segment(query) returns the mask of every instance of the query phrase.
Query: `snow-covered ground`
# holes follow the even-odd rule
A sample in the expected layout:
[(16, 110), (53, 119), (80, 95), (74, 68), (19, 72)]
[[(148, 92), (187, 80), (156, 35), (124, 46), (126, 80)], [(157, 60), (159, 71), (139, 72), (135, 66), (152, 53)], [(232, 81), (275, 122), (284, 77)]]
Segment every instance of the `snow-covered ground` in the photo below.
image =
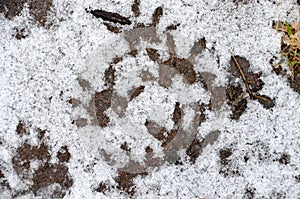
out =
[[(299, 21), (299, 6), (295, 0), (254, 1), (250, 0), (224, 0), (140, 1), (140, 15), (135, 17), (131, 7), (134, 1), (120, 0), (62, 1), (54, 0), (48, 19), (52, 23), (48, 29), (34, 21), (26, 4), (20, 14), (10, 20), (0, 14), (0, 198), (61, 198), (271, 198), (300, 198), (300, 96), (290, 87), (287, 79), (274, 73), (269, 60), (275, 56), (280, 60), (281, 34), (272, 29), (272, 21), (286, 21), (293, 23)], [(230, 119), (231, 109), (224, 99), (207, 108), (215, 89), (225, 88), (228, 83), (230, 51), (249, 60), (251, 71), (262, 72), (263, 88), (258, 92), (275, 100), (275, 107), (266, 110), (258, 101), (248, 99), (248, 107), (238, 120)], [(188, 77), (174, 69), (166, 68), (163, 63), (172, 55), (172, 48), (176, 56), (192, 63), (195, 71), (203, 76), (214, 75), (207, 88), (198, 81), (190, 83)], [(122, 26), (121, 32), (117, 34), (108, 30), (101, 20), (85, 10), (101, 9), (128, 17), (133, 24)], [(200, 155), (193, 164), (186, 153), (195, 138), (202, 143)], [(158, 24), (150, 27), (154, 10), (160, 6), (163, 12)], [(42, 171), (42, 167), (57, 173), (59, 168), (65, 172), (61, 180), (52, 180), (50, 172)], [(202, 38), (206, 39), (206, 47), (193, 54), (193, 45)], [(146, 48), (155, 48), (161, 57), (155, 61), (148, 57)], [(26, 38), (16, 39), (16, 30), (25, 28)], [(162, 129), (170, 140), (158, 139), (154, 135)], [(197, 117), (202, 113), (207, 118), (199, 125), (195, 125)], [(180, 117), (178, 124), (174, 118), (177, 103)], [(166, 27), (177, 24), (177, 29), (166, 31)], [(198, 111), (199, 104), (204, 104), (206, 110)], [(123, 57), (118, 62), (112, 63), (116, 57)], [(70, 158), (62, 158), (61, 154), (69, 154)], [(147, 27), (135, 27), (141, 22)], [(111, 66), (115, 72), (107, 72)], [(42, 146), (46, 146), (47, 150), (42, 152)], [(109, 122), (98, 122), (108, 118)], [(170, 138), (173, 131), (178, 133)], [(131, 50), (137, 50), (133, 56)], [(54, 195), (57, 190), (62, 193)]]

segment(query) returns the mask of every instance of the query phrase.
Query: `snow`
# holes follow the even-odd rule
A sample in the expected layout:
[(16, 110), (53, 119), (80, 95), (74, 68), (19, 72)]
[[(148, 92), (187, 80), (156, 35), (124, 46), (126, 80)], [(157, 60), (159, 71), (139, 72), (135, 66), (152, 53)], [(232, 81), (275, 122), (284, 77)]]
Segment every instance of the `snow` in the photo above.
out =
[[(11, 159), (25, 139), (19, 137), (15, 132), (17, 124), (21, 119), (32, 130), (26, 139), (31, 143), (36, 144), (37, 140), (34, 129), (48, 129), (46, 142), (51, 148), (53, 158), (62, 145), (67, 145), (71, 154), (71, 159), (68, 167), (74, 183), (65, 198), (128, 198), (117, 190), (108, 191), (104, 194), (92, 191), (102, 181), (114, 185), (118, 169), (124, 168), (129, 161), (133, 160), (145, 166), (145, 147), (151, 146), (155, 157), (164, 158), (161, 142), (148, 133), (144, 125), (147, 119), (169, 130), (173, 129), (172, 115), (175, 103), (180, 102), (184, 108), (184, 129), (190, 128), (195, 112), (188, 106), (196, 102), (209, 103), (210, 93), (198, 84), (190, 85), (184, 84), (182, 75), (174, 75), (170, 88), (163, 88), (155, 80), (143, 82), (139, 75), (142, 70), (147, 70), (153, 74), (154, 79), (158, 77), (158, 65), (150, 61), (144, 47), (158, 48), (160, 54), (167, 53), (164, 30), (168, 25), (181, 23), (174, 35), (177, 56), (187, 58), (194, 42), (203, 37), (207, 40), (207, 49), (195, 59), (195, 70), (201, 72), (209, 72), (216, 75), (214, 86), (225, 85), (227, 81), (227, 71), (230, 55), (229, 50), (250, 60), (252, 71), (259, 71), (263, 73), (264, 88), (260, 92), (275, 99), (276, 105), (270, 110), (265, 109), (256, 101), (248, 101), (248, 108), (238, 121), (229, 119), (230, 109), (225, 103), (220, 110), (206, 111), (207, 119), (198, 129), (197, 137), (202, 140), (210, 131), (218, 130), (222, 133), (214, 144), (206, 146), (194, 165), (186, 162), (182, 166), (167, 163), (147, 168), (148, 175), (144, 177), (139, 176), (134, 180), (137, 192), (134, 198), (242, 198), (247, 187), (254, 188), (255, 198), (273, 197), (276, 192), (288, 198), (300, 198), (300, 184), (295, 178), (299, 173), (300, 157), (299, 153), (300, 139), (300, 104), (299, 95), (289, 87), (287, 80), (274, 74), (268, 60), (274, 55), (279, 56), (281, 34), (270, 28), (273, 20), (296, 22), (299, 18), (299, 9), (295, 0), (251, 1), (246, 4), (225, 0), (221, 1), (213, 0), (185, 0), (176, 2), (167, 0), (162, 3), (155, 1), (142, 1), (140, 6), (141, 16), (134, 18), (131, 9), (131, 1), (120, 0), (112, 1), (53, 1), (57, 15), (53, 16), (54, 26), (48, 29), (38, 26), (29, 19), (28, 11), (24, 10), (21, 15), (9, 20), (0, 15), (0, 119), (0, 167), (13, 189), (21, 190), (26, 186), (13, 169)], [(136, 58), (125, 55), (123, 61), (116, 65), (116, 82), (115, 89), (118, 95), (128, 99), (128, 92), (141, 85), (145, 86), (144, 92), (129, 102), (123, 118), (109, 109), (105, 112), (111, 117), (111, 124), (106, 128), (90, 125), (80, 128), (72, 124), (74, 117), (92, 118), (84, 107), (89, 101), (93, 92), (105, 89), (103, 75), (113, 58), (124, 55), (130, 51), (130, 46), (122, 33), (118, 35), (108, 31), (101, 21), (85, 11), (86, 8), (107, 10), (131, 17), (133, 22), (150, 24), (154, 9), (161, 5), (164, 13), (157, 28), (157, 34), (162, 42), (156, 43), (142, 38), (137, 47), (139, 52)], [(233, 153), (230, 157), (230, 166), (239, 170), (240, 175), (225, 176), (219, 172), (221, 167), (219, 151), (224, 148), (231, 148)], [(19, 26), (29, 29), (29, 36), (21, 40), (13, 38), (14, 28)], [(90, 90), (85, 91), (79, 86), (78, 77), (87, 80), (92, 84)], [(275, 161), (283, 152), (290, 156), (290, 163), (285, 165)], [(83, 105), (74, 109), (66, 101), (72, 97), (80, 99)], [(131, 149), (130, 156), (119, 147), (125, 141)], [(102, 148), (111, 156), (111, 160), (106, 160), (101, 153)], [(10, 198), (9, 190), (4, 190), (0, 198)], [(30, 193), (20, 198), (34, 198)], [(246, 155), (250, 158), (248, 162), (243, 161)], [(124, 29), (131, 31), (133, 24)], [(161, 59), (166, 59), (168, 55), (163, 55)], [(265, 155), (262, 161), (261, 153)]]

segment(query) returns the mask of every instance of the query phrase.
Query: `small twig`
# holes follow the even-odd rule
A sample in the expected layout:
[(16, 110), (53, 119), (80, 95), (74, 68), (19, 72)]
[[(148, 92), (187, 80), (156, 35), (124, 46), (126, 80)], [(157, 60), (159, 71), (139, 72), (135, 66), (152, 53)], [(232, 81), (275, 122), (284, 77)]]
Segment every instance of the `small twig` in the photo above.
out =
[(260, 101), (260, 100), (267, 104), (262, 104), (266, 107), (270, 107), (269, 108), (274, 106), (274, 102), (270, 99), (268, 99), (268, 97), (263, 96), (256, 94), (253, 93), (250, 88), (249, 83), (250, 82), (252, 81), (247, 80), (247, 79), (242, 69), (242, 68), (236, 58), (234, 54), (229, 50), (236, 65), (238, 69), (244, 83), (246, 87), (246, 90), (252, 100), (254, 99)]
[(247, 92), (243, 92), (232, 104), (234, 105), (232, 106), (237, 106), (237, 105), (241, 99), (245, 97), (246, 93)]
[(255, 97), (251, 90), (247, 80), (243, 71), (234, 54), (229, 50), (229, 52), (230, 52), (233, 59), (237, 67), (239, 72), (246, 87), (247, 93), (249, 94), (250, 98), (250, 99), (254, 99)]

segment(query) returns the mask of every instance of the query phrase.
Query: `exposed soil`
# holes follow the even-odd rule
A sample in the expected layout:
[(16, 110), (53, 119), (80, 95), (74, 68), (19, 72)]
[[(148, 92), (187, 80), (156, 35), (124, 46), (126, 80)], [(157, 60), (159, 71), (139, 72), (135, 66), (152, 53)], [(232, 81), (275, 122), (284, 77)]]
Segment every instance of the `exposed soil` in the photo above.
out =
[(162, 7), (157, 7), (154, 12), (152, 18), (152, 25), (156, 26), (159, 22), (162, 15), (163, 15), (163, 11)]
[(28, 1), (29, 0), (1, 0), (0, 3), (0, 12), (5, 14), (6, 17), (10, 19), (11, 19), (16, 16), (20, 14), (23, 9), (24, 5), (24, 3)]
[(61, 148), (57, 153), (57, 157), (61, 163), (68, 163), (70, 159), (71, 155), (69, 151), (68, 152), (68, 147), (66, 146), (62, 146)]
[(22, 122), (21, 120), (17, 126), (17, 127), (16, 131), (18, 135), (22, 135), (27, 133), (26, 130), (26, 129), (23, 123)]
[(42, 0), (44, 1), (36, 0), (31, 0), (29, 4), (30, 14), (33, 18), (43, 26), (46, 26), (47, 24), (47, 16), (52, 6), (52, 0)]
[[(50, 186), (55, 186), (56, 188), (49, 192), (49, 197), (54, 198), (63, 198), (67, 192), (69, 188), (73, 185), (73, 181), (68, 171), (68, 167), (64, 164), (70, 161), (71, 155), (68, 150), (68, 146), (62, 146), (60, 150), (57, 153), (57, 157), (60, 163), (50, 163), (51, 158), (50, 151), (49, 147), (43, 142), (36, 146), (31, 145), (25, 142), (24, 144), (17, 148), (16, 155), (12, 159), (13, 168), (19, 176), (19, 177), (25, 181), (29, 181), (30, 186), (27, 186), (27, 188), (21, 192), (17, 191), (14, 191), (17, 197), (28, 192), (33, 192), (37, 196), (44, 194), (43, 190)], [(39, 130), (38, 134), (41, 141), (46, 133), (46, 131)], [(27, 131), (21, 123), (19, 123), (17, 130)], [(9, 187), (6, 180), (3, 180), (2, 185)], [(0, 174), (0, 180), (2, 175)]]
[(132, 196), (134, 195), (136, 191), (134, 185), (133, 180), (136, 176), (141, 175), (147, 175), (147, 173), (132, 173), (121, 171), (120, 172), (119, 170), (118, 175), (115, 180), (118, 183), (117, 188), (123, 191), (129, 195)]
[(196, 159), (201, 155), (202, 151), (208, 144), (213, 144), (216, 140), (217, 142), (218, 136), (219, 138), (220, 132), (218, 131), (213, 131), (204, 137), (204, 139), (200, 141), (198, 138), (196, 138), (192, 141), (191, 145), (187, 148), (186, 153), (189, 157), (189, 160), (193, 163), (195, 163)]
[(106, 183), (102, 182), (101, 183), (100, 182), (98, 186), (95, 190), (95, 191), (103, 193), (105, 193), (105, 192), (110, 190), (110, 188)]
[(224, 177), (237, 176), (241, 175), (240, 174), (238, 167), (232, 161), (230, 157), (231, 157), (232, 153), (232, 149), (230, 148), (224, 148), (219, 151), (219, 154), (221, 166), (219, 173), (223, 175), (224, 175)]
[(140, 0), (134, 0), (134, 2), (131, 7), (132, 12), (133, 12), (135, 17), (138, 17), (140, 14), (140, 9), (139, 8), (140, 4)]
[(120, 147), (121, 149), (125, 151), (130, 152), (131, 150), (127, 143), (125, 141)]
[(146, 48), (147, 53), (149, 57), (152, 61), (157, 61), (158, 60), (160, 56), (156, 49), (150, 48)]
[[(25, 3), (29, 3), (29, 13), (33, 19), (41, 25), (45, 27), (49, 26), (51, 24), (47, 24), (47, 17), (53, 4), (52, 5), (52, 0), (45, 0), (41, 1), (37, 0), (1, 0), (0, 3), (0, 12), (5, 14), (5, 16), (9, 19), (11, 19), (18, 15), (22, 12)], [(20, 33), (15, 36), (19, 39), (26, 37), (26, 35), (21, 33)], [(25, 30), (22, 31), (25, 32)]]
[(0, 168), (0, 191), (3, 191), (3, 189), (11, 189), (11, 188), (8, 182), (5, 177), (5, 176)]
[(97, 120), (99, 124), (100, 127), (106, 127), (109, 123), (110, 119), (109, 118), (106, 114), (105, 112), (111, 105), (112, 90), (104, 90), (100, 92), (95, 92), (95, 108)]

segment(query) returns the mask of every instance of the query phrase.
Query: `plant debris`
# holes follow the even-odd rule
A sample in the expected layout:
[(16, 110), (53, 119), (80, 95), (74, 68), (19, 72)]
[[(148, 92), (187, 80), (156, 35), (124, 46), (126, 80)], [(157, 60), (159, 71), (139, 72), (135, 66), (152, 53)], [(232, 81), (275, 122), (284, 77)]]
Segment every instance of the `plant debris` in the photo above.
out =
[(2, 192), (2, 188), (5, 187), (9, 189), (11, 189), (11, 188), (8, 182), (5, 178), (5, 176), (0, 168), (0, 189)]
[(203, 37), (199, 40), (199, 44), (205, 49), (206, 49), (206, 41), (205, 37)]
[(237, 120), (239, 119), (242, 114), (243, 114), (247, 107), (247, 103), (248, 103), (246, 99), (244, 98), (240, 99), (242, 100), (237, 101), (237, 103), (232, 106), (232, 113), (231, 118)]
[(25, 39), (29, 34), (28, 30), (25, 28), (20, 28), (16, 27), (15, 29), (14, 27), (15, 33), (13, 36), (17, 39), (20, 40), (22, 39)]
[(290, 25), (288, 22), (284, 23), (279, 21), (277, 22), (273, 22), (273, 28), (284, 33), (281, 39), (281, 54), (286, 58), (291, 74), (288, 78), (290, 83), (290, 85), (296, 92), (300, 94), (300, 32), (298, 28), (300, 26), (300, 22), (294, 23), (296, 24)]
[(131, 50), (128, 54), (129, 55), (135, 57), (137, 56), (138, 52), (136, 49), (135, 50)]
[(173, 138), (174, 138), (177, 133), (177, 131), (173, 130), (172, 129), (169, 133), (165, 128), (162, 128), (159, 132), (158, 134), (154, 135), (154, 137), (161, 141), (162, 141), (162, 142), (161, 146), (164, 147), (166, 147), (168, 143), (170, 143)]
[(41, 140), (46, 136), (44, 135), (48, 132), (46, 130), (38, 129), (37, 128), (38, 134), (39, 135), (37, 135), (39, 140)]
[(282, 164), (286, 165), (290, 163), (290, 155), (289, 155), (285, 153), (283, 153), (278, 160), (279, 163)]
[(185, 59), (183, 59), (175, 57), (171, 57), (171, 58), (163, 63), (164, 64), (174, 68), (182, 75), (189, 84), (192, 84), (196, 82), (196, 73), (194, 69), (192, 64), (188, 61)]
[[(246, 92), (250, 97), (251, 100), (258, 100), (259, 103), (263, 105), (264, 108), (269, 109), (275, 106), (274, 100), (269, 97), (265, 95), (261, 95), (256, 92), (260, 91), (263, 87), (264, 83), (260, 78), (262, 74), (260, 73), (253, 73), (250, 69), (250, 65), (249, 61), (245, 58), (238, 56), (236, 56), (231, 53), (232, 55), (230, 63), (230, 72), (234, 77), (242, 79), (243, 82), (246, 88)], [(244, 92), (240, 84), (234, 85), (230, 82), (226, 90), (227, 91), (226, 95), (229, 101), (229, 104), (232, 105), (232, 119), (239, 119), (247, 107), (247, 101), (245, 97)]]
[(104, 20), (105, 21), (109, 21), (114, 23), (118, 23), (122, 25), (130, 25), (131, 23), (131, 22), (128, 18), (121, 15), (117, 13), (110, 12), (102, 10), (97, 9), (95, 10), (91, 10), (90, 13), (97, 18), (100, 18)]
[(230, 148), (224, 148), (220, 150), (219, 151), (219, 155), (221, 166), (219, 173), (223, 175), (225, 176), (223, 177), (235, 176), (239, 176), (240, 174), (240, 172), (237, 166), (236, 168), (236, 165), (234, 165), (230, 157), (231, 157), (232, 153), (232, 149)]

